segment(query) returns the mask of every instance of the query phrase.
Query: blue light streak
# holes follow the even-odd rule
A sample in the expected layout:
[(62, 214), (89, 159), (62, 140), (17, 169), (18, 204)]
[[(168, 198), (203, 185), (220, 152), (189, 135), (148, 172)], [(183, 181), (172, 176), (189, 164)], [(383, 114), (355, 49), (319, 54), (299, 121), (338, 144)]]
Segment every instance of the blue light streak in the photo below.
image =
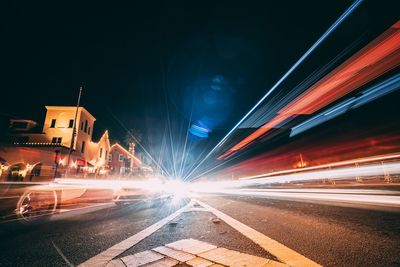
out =
[(385, 95), (400, 89), (400, 74), (398, 74), (380, 83), (373, 86), (367, 90), (363, 91), (360, 96), (353, 97), (344, 101), (321, 113), (307, 120), (292, 128), (291, 131), (290, 137), (292, 137), (314, 127), (332, 119), (348, 111), (348, 110), (357, 108)]
[(221, 140), (203, 159), (185, 178), (186, 179), (214, 152), (216, 148), (220, 147), (227, 139), (250, 115), (279, 85), (308, 57), (337, 27), (361, 4), (364, 0), (357, 0), (328, 28), (328, 29), (302, 56), (273, 86), (245, 115), (242, 118)]

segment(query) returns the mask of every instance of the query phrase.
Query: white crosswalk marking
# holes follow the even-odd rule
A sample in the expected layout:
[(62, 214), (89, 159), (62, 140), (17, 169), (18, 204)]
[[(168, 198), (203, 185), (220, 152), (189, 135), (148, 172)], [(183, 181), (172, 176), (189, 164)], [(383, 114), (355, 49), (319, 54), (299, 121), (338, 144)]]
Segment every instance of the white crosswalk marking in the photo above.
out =
[[(298, 266), (321, 266), (302, 255), (229, 216), (214, 208), (198, 200), (192, 200), (189, 204), (167, 217), (108, 249), (79, 265), (80, 266), (105, 266), (109, 267), (132, 266), (139, 266), (168, 267), (183, 263), (190, 266), (203, 267), (215, 267), (220, 266), (245, 267)], [(117, 257), (179, 216), (189, 211), (198, 211), (198, 210), (210, 212), (261, 247), (278, 258), (281, 262), (232, 250), (194, 239), (183, 239), (148, 250), (118, 258)], [(199, 205), (203, 207), (194, 207)]]
[[(223, 266), (234, 267), (282, 267), (287, 265), (268, 259), (216, 246), (205, 242), (192, 239), (183, 239), (158, 247), (131, 255), (123, 257), (120, 260), (125, 263), (127, 267), (135, 266), (136, 267), (146, 266), (161, 267), (172, 267), (184, 263), (187, 265), (195, 267)], [(109, 262), (111, 263), (116, 260)]]
[(200, 201), (196, 200), (200, 205), (207, 209), (219, 218), (236, 230), (270, 253), (277, 257), (281, 261), (291, 266), (308, 266), (306, 267), (320, 266), (320, 265), (273, 239), (240, 222), (224, 213)]

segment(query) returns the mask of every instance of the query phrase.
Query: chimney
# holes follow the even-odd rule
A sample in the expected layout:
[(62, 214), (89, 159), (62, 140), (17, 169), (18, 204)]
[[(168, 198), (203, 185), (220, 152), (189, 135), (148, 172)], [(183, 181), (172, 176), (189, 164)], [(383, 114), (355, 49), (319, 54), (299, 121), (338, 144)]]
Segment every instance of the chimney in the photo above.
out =
[(129, 142), (129, 150), (128, 148), (129, 153), (132, 153), (130, 154), (135, 155), (135, 143), (131, 142), (130, 144)]

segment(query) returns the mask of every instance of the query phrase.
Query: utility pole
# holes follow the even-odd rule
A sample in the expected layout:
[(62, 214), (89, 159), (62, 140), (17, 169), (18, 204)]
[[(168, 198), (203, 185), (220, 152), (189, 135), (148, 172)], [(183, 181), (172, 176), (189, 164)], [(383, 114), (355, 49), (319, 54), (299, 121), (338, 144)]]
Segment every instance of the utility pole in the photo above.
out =
[(78, 97), (77, 102), (73, 127), (71, 139), (71, 142), (67, 159), (67, 162), (65, 176), (67, 176), (69, 172), (70, 164), (70, 159), (73, 149), (75, 143), (76, 131), (76, 125), (77, 117), (79, 109), (80, 101), (83, 88), (83, 86), (80, 86), (79, 93)]

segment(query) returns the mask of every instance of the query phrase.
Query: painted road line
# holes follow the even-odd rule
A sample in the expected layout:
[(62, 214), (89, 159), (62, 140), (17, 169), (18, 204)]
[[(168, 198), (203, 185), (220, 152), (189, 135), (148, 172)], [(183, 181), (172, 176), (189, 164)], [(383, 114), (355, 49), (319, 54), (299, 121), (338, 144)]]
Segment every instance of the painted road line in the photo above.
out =
[(83, 267), (94, 266), (104, 266), (114, 258), (149, 236), (155, 232), (185, 211), (189, 207), (193, 204), (191, 201), (190, 203), (163, 219), (143, 230), (135, 234), (121, 242), (115, 245), (95, 256), (91, 258), (79, 265), (79, 266)]
[(267, 236), (244, 224), (224, 213), (198, 200), (195, 200), (202, 206), (236, 230), (270, 253), (277, 257), (282, 262), (291, 266), (308, 266), (306, 267), (320, 266), (320, 265), (295, 251), (289, 248), (275, 240)]
[(190, 212), (199, 211), (204, 212), (202, 211), (206, 212), (210, 212), (206, 209), (201, 207), (202, 208), (194, 207), (190, 207), (192, 208), (188, 208), (185, 212)]

